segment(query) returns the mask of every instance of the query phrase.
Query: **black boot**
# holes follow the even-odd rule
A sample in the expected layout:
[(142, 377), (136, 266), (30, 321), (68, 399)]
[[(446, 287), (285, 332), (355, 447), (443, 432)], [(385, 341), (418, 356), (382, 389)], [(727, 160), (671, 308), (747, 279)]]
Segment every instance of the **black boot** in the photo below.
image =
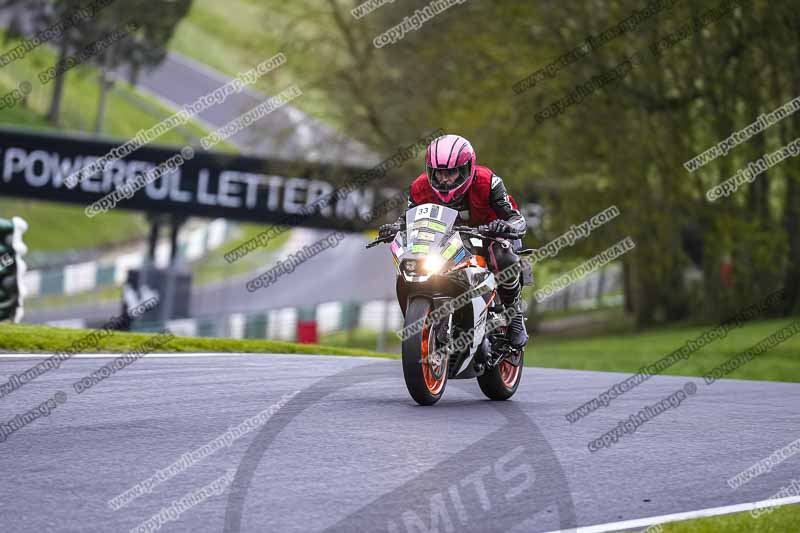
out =
[(527, 344), (529, 337), (527, 333), (524, 320), (525, 316), (522, 310), (522, 302), (518, 299), (513, 307), (517, 312), (508, 325), (506, 332), (506, 337), (510, 345), (521, 350)]
[(509, 323), (506, 330), (506, 338), (511, 346), (520, 349), (524, 348), (528, 341), (528, 336), (524, 320), (524, 314), (521, 299), (521, 285), (517, 277), (513, 282), (507, 285), (498, 285), (498, 295), (506, 309), (515, 309), (516, 313)]

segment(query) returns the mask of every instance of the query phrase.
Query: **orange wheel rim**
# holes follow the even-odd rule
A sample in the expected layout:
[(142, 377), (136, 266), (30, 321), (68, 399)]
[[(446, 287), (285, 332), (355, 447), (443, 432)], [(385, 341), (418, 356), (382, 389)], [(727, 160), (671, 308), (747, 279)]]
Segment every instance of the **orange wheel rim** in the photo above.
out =
[[(439, 354), (439, 362), (435, 361), (429, 360), (429, 351), (431, 327), (426, 324), (422, 332), (422, 342), (421, 344), (423, 377), (427, 387), (431, 394), (436, 395), (441, 392), (445, 384), (447, 365), (447, 357), (443, 354)], [(434, 353), (436, 352), (434, 341)]]
[(521, 367), (512, 365), (509, 361), (503, 361), (500, 365), (499, 369), (502, 382), (509, 389), (513, 388), (518, 378)]

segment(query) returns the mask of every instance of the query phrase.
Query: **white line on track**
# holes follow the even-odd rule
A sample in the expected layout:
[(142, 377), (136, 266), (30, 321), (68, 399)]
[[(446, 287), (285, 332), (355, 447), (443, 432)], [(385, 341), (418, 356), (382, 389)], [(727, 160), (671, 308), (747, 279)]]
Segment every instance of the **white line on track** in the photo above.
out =
[(579, 527), (575, 529), (552, 531), (547, 533), (560, 533), (561, 531), (573, 533), (601, 533), (627, 530), (646, 527), (657, 524), (662, 524), (698, 518), (709, 517), (742, 512), (746, 512), (757, 509), (800, 503), (800, 496), (794, 496), (785, 498), (733, 505), (665, 515), (630, 520), (596, 525)]

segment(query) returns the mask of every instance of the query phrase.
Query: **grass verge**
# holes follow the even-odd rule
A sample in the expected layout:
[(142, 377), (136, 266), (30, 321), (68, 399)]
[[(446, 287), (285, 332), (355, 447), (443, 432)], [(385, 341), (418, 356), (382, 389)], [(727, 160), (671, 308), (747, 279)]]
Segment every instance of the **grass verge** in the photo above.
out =
[(40, 252), (46, 251), (51, 252), (99, 247), (114, 243), (145, 237), (147, 228), (144, 216), (129, 211), (113, 210), (104, 214), (102, 224), (85, 216), (83, 207), (53, 202), (17, 199), (0, 199), (0, 216), (9, 219), (13, 216), (20, 216), (28, 222), (29, 228), (23, 238), (30, 250)]
[[(199, 352), (284, 353), (365, 356), (395, 358), (393, 354), (383, 354), (367, 350), (294, 343), (282, 341), (251, 339), (242, 340), (213, 338), (176, 337), (161, 348), (158, 352)], [(66, 349), (75, 341), (89, 334), (91, 330), (59, 328), (45, 326), (2, 323), (0, 327), (0, 350), (8, 352), (43, 353)], [(153, 335), (144, 333), (115, 332), (114, 334), (101, 339), (97, 346), (88, 348), (85, 352), (124, 352), (137, 346)]]
[[(800, 505), (788, 505), (775, 508), (772, 512), (754, 519), (749, 512), (670, 523), (659, 526), (662, 533), (715, 533), (719, 532), (732, 533), (783, 533), (793, 531), (797, 531), (800, 524)], [(660, 531), (655, 526), (647, 531)]]
[[(642, 366), (651, 364), (681, 347), (685, 343), (699, 336), (711, 326), (666, 328), (634, 334), (612, 336), (608, 335), (576, 340), (548, 339), (532, 338), (526, 352), (525, 365), (541, 367), (637, 373)], [(726, 337), (703, 347), (688, 358), (667, 369), (664, 374), (686, 376), (702, 376), (717, 366), (745, 350), (789, 323), (791, 319), (752, 322), (730, 332)], [(730, 374), (725, 378), (773, 381), (800, 382), (800, 365), (797, 358), (800, 353), (800, 336), (795, 336), (754, 359)]]
[[(350, 330), (339, 331), (321, 336), (320, 340), (324, 345), (345, 347), (347, 346), (370, 350), (377, 345), (379, 333), (375, 331), (362, 328), (357, 328)], [(396, 354), (400, 352), (401, 348), (401, 343), (394, 331), (388, 331), (385, 338), (386, 348)]]

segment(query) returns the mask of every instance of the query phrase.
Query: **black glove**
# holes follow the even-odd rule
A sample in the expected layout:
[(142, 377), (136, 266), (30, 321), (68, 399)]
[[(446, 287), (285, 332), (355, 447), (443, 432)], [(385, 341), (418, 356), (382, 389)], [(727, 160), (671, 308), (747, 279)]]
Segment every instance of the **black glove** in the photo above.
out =
[(402, 225), (396, 222), (394, 223), (386, 224), (379, 226), (379, 238), (385, 238), (393, 236), (402, 230)]
[(479, 227), (480, 231), (491, 235), (502, 236), (516, 236), (517, 232), (515, 230), (507, 221), (500, 219), (496, 219), (487, 224)]

